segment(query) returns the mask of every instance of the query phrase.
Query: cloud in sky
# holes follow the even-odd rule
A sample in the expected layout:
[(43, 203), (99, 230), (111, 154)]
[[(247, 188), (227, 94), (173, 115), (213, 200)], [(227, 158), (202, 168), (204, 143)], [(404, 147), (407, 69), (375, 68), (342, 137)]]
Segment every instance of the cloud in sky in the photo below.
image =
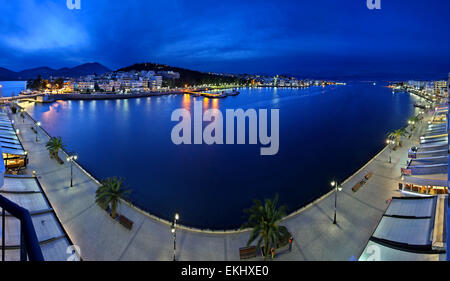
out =
[(0, 24), (0, 66), (16, 70), (44, 65), (55, 67), (72, 66), (90, 61), (98, 61), (113, 69), (138, 62), (151, 61), (210, 71), (250, 72), (335, 73), (362, 71), (407, 72), (413, 70), (428, 72), (444, 72), (450, 69), (450, 59), (448, 31), (450, 20), (447, 14), (450, 4), (447, 0), (426, 1), (416, 0), (382, 1), (382, 10), (367, 10), (365, 0), (267, 1), (235, 1), (199, 1), (169, 0), (163, 1), (113, 0), (81, 1), (81, 10), (69, 10), (66, 6), (66, 0), (0, 0), (1, 11)]

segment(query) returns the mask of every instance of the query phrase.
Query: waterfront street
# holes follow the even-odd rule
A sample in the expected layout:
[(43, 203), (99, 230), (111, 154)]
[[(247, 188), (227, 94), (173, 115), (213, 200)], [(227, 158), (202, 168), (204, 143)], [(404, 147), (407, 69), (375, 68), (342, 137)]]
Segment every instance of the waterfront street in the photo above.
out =
[[(119, 211), (134, 222), (133, 228), (130, 232), (107, 215), (108, 214), (95, 204), (95, 194), (98, 184), (80, 169), (74, 165), (74, 187), (70, 189), (70, 164), (66, 162), (60, 166), (54, 159), (50, 159), (44, 144), (48, 141), (47, 135), (39, 128), (39, 142), (35, 143), (35, 133), (29, 128), (34, 124), (27, 114), (24, 125), (19, 115), (14, 115), (16, 128), (20, 129), (20, 137), (24, 147), (28, 151), (30, 160), (28, 168), (29, 173), (35, 169), (39, 180), (57, 215), (71, 239), (81, 250), (81, 255), (84, 260), (173, 260), (173, 238), (168, 223), (159, 221), (125, 204), (119, 205)], [(280, 251), (275, 258), (281, 260), (349, 260), (358, 258), (387, 207), (387, 200), (394, 196), (401, 196), (397, 188), (400, 177), (400, 167), (405, 165), (407, 158), (407, 151), (412, 145), (416, 145), (428, 119), (426, 117), (423, 123), (417, 128), (410, 140), (404, 138), (402, 147), (392, 153), (392, 163), (389, 163), (389, 149), (385, 148), (382, 152), (358, 172), (343, 183), (343, 191), (339, 193), (338, 204), (337, 225), (333, 225), (334, 203), (334, 193), (329, 193), (317, 201), (285, 219), (282, 224), (287, 226), (294, 238), (292, 253)], [(239, 247), (245, 247), (249, 232), (221, 232), (213, 233), (185, 229), (181, 227), (177, 231), (177, 260), (239, 260)], [(373, 175), (360, 190), (355, 193), (350, 189), (368, 173), (372, 171)], [(60, 152), (61, 159), (65, 159), (66, 155)]]

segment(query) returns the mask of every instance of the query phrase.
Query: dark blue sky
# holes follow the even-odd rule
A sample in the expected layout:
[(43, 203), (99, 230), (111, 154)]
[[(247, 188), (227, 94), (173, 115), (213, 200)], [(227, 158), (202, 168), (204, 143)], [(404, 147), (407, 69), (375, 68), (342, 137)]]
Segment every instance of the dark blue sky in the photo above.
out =
[(113, 69), (139, 62), (149, 61), (208, 71), (266, 73), (288, 73), (304, 75), (348, 75), (360, 73), (412, 73), (445, 75), (450, 69), (449, 0), (381, 0), (381, 10), (368, 10), (365, 0), (238, 1), (234, 0), (218, 1), (213, 0), (197, 1), (166, 0), (162, 1), (104, 0), (81, 0), (81, 10), (69, 10), (66, 6), (66, 0), (0, 0), (1, 13), (0, 22), (0, 66), (15, 70), (46, 65), (56, 68), (97, 61)]

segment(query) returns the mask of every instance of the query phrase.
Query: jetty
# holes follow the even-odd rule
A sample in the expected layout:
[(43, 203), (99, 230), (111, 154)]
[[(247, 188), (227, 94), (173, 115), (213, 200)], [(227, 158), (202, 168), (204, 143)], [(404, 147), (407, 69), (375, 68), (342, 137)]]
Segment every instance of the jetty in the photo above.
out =
[(223, 91), (219, 93), (214, 93), (201, 91), (189, 90), (182, 90), (182, 93), (187, 94), (188, 94), (199, 97), (216, 98), (224, 98), (230, 96), (235, 96), (241, 93), (239, 92), (234, 89), (232, 92), (227, 92)]

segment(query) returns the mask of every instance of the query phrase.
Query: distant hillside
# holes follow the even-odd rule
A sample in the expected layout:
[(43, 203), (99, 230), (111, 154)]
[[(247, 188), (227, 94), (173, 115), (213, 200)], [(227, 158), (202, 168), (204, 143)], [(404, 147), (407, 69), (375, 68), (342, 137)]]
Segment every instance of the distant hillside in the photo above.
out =
[(16, 80), (15, 78), (17, 73), (13, 71), (9, 70), (5, 68), (1, 68), (0, 66), (0, 80), (4, 81), (11, 80)]
[(41, 67), (29, 69), (24, 70), (19, 72), (15, 72), (4, 68), (0, 68), (0, 80), (22, 80), (35, 79), (39, 74), (43, 78), (48, 78), (51, 76), (55, 78), (60, 77), (74, 77), (74, 78), (87, 75), (97, 74), (101, 74), (112, 71), (99, 63), (87, 63), (71, 68), (62, 68), (57, 70), (47, 67)]
[(242, 79), (206, 73), (198, 71), (165, 65), (160, 64), (148, 63), (139, 63), (126, 67), (116, 70), (116, 72), (122, 71), (126, 72), (131, 71), (148, 71), (152, 70), (156, 72), (159, 71), (172, 71), (180, 73), (180, 79), (168, 80), (164, 80), (167, 86), (182, 86), (186, 84), (191, 85), (212, 84), (231, 83), (240, 84), (249, 83)]
[(37, 67), (39, 68), (34, 68), (21, 71), (17, 73), (17, 79), (21, 80), (22, 79), (27, 80), (25, 79), (30, 79), (35, 78), (39, 75), (41, 75), (42, 78), (47, 78), (57, 73), (57, 70), (52, 69), (48, 67)]
[(95, 74), (102, 74), (108, 72), (112, 71), (111, 70), (101, 64), (97, 63), (87, 63), (75, 67), (70, 69), (69, 68), (61, 69), (58, 71), (61, 73), (65, 75), (65, 76), (76, 77)]

